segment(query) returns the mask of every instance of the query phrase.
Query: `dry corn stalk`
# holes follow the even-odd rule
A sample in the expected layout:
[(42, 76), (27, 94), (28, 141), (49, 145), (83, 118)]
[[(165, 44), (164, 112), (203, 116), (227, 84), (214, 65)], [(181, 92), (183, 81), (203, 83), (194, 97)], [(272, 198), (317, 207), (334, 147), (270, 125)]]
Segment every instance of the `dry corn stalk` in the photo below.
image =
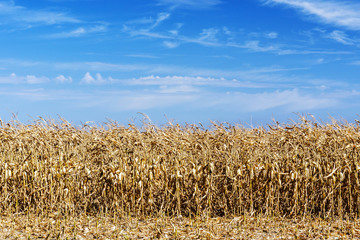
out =
[(0, 129), (0, 210), (11, 212), (29, 211), (34, 212), (94, 213), (103, 212), (138, 215), (174, 214), (195, 215), (205, 213), (212, 216), (235, 215), (246, 213), (261, 213), (276, 216), (300, 216), (307, 215), (360, 217), (360, 185), (359, 180), (360, 160), (360, 124), (341, 123), (335, 121), (331, 124), (320, 124), (313, 120), (302, 118), (297, 122), (282, 125), (278, 123), (270, 126), (249, 129), (245, 127), (214, 123), (212, 129), (206, 129), (197, 125), (171, 125), (161, 128), (148, 124), (141, 129), (133, 125), (126, 127), (110, 122), (101, 126), (90, 126), (86, 124), (77, 128), (63, 119), (59, 122), (41, 119), (27, 125), (14, 121), (7, 124), (2, 123)]

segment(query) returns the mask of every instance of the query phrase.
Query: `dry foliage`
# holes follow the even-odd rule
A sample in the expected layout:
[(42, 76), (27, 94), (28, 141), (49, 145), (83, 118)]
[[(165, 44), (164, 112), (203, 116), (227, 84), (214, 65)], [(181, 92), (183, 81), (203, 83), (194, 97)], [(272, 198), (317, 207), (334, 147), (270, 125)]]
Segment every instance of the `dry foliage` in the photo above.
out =
[(357, 122), (353, 124), (334, 121), (330, 124), (322, 124), (302, 116), (299, 121), (286, 124), (275, 123), (268, 127), (250, 128), (214, 123), (211, 129), (206, 129), (200, 125), (168, 125), (160, 128), (147, 123), (141, 128), (129, 124), (126, 128), (111, 121), (101, 126), (90, 126), (86, 124), (76, 127), (64, 120), (59, 121), (39, 119), (30, 124), (22, 124), (16, 121), (6, 123), (2, 122), (0, 128), (0, 209), (2, 213), (24, 213), (43, 214), (56, 212), (69, 216), (73, 214), (118, 214), (122, 216), (150, 217), (159, 216), (196, 216), (205, 215), (209, 217), (250, 215), (254, 216), (258, 214), (275, 217), (299, 217), (310, 216), (350, 218), (359, 217), (360, 209), (360, 184), (359, 180), (360, 160), (360, 126)]
[(70, 239), (74, 240), (97, 239), (105, 240), (116, 239), (175, 239), (179, 240), (184, 239), (202, 239), (206, 240), (221, 239), (253, 240), (274, 239), (294, 240), (321, 239), (335, 240), (342, 239), (360, 239), (360, 220), (353, 221), (310, 219), (292, 219), (261, 217), (249, 217), (244, 216), (232, 218), (188, 218), (174, 217), (148, 218), (144, 219), (127, 217), (123, 218), (115, 217), (98, 217), (85, 216), (69, 217), (65, 218), (58, 215), (51, 214), (47, 216), (21, 215), (16, 214), (10, 217), (4, 217), (0, 218), (0, 239), (18, 240), (41, 239)]

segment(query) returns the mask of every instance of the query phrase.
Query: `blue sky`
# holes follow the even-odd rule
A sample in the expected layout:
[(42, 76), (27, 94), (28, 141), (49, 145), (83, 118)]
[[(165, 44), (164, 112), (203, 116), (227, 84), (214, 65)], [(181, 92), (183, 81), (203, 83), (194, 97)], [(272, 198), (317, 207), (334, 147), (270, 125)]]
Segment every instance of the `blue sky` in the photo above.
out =
[(0, 1), (0, 117), (6, 120), (14, 112), (21, 119), (30, 119), (38, 116), (55, 118), (59, 115), (72, 122), (89, 121), (101, 122), (109, 118), (124, 124), (143, 117), (138, 112), (146, 113), (156, 124), (166, 123), (169, 119), (182, 123), (206, 123), (210, 120), (237, 123), (259, 124), (271, 122), (272, 118), (281, 121), (296, 117), (295, 113), (309, 113), (324, 120), (331, 116), (351, 121), (359, 117), (360, 97), (359, 73), (360, 69), (360, 5), (359, 1), (317, 0), (139, 0), (126, 1), (116, 0), (22, 0)]

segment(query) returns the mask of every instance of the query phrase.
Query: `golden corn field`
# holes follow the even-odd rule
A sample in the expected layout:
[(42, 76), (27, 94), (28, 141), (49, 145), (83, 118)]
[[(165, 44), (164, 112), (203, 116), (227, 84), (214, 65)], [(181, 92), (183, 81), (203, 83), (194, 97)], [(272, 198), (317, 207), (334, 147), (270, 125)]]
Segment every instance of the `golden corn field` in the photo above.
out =
[[(353, 222), (345, 229), (352, 229), (348, 236), (360, 236), (360, 224), (358, 220), (360, 213), (360, 122), (350, 123), (335, 121), (331, 123), (319, 123), (314, 118), (300, 117), (299, 121), (282, 124), (275, 122), (271, 125), (254, 128), (214, 123), (209, 130), (201, 125), (187, 125), (171, 124), (161, 127), (145, 123), (141, 128), (131, 124), (123, 126), (111, 121), (99, 126), (84, 125), (77, 127), (62, 119), (57, 121), (40, 118), (29, 124), (23, 124), (16, 121), (1, 122), (0, 131), (0, 208), (4, 221), (10, 216), (43, 216), (47, 219), (57, 219), (61, 216), (71, 218), (78, 216), (110, 216), (122, 219), (172, 219), (183, 218), (189, 227), (191, 219), (210, 219), (209, 224), (218, 219), (238, 219), (249, 215), (248, 221), (259, 216), (286, 221), (290, 219), (345, 219)], [(166, 238), (155, 230), (155, 238)], [(125, 235), (115, 235), (122, 239)], [(215, 238), (215, 232), (210, 239)]]

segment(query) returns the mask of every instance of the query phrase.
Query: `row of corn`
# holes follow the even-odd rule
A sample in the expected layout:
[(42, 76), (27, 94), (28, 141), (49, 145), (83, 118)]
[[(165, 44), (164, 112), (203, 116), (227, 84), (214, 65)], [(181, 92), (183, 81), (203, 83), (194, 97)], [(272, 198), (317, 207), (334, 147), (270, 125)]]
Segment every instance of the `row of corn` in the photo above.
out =
[(314, 120), (301, 117), (298, 122), (283, 124), (276, 123), (264, 127), (250, 128), (215, 123), (208, 129), (200, 125), (178, 125), (169, 124), (160, 128), (150, 124), (140, 127), (130, 124), (124, 127), (112, 122), (97, 126), (83, 125), (79, 127), (74, 126), (63, 119), (58, 121), (40, 119), (26, 125), (15, 121), (7, 123), (0, 122), (0, 208), (2, 212), (31, 212), (35, 213), (60, 212), (66, 214), (86, 213), (95, 214), (101, 212), (115, 214), (142, 216), (150, 216), (162, 214), (192, 216), (206, 214), (210, 216), (219, 216), (249, 214), (264, 214), (274, 216), (320, 216), (324, 217), (341, 216), (359, 217), (360, 213), (360, 125), (334, 121), (330, 124), (321, 124)]

